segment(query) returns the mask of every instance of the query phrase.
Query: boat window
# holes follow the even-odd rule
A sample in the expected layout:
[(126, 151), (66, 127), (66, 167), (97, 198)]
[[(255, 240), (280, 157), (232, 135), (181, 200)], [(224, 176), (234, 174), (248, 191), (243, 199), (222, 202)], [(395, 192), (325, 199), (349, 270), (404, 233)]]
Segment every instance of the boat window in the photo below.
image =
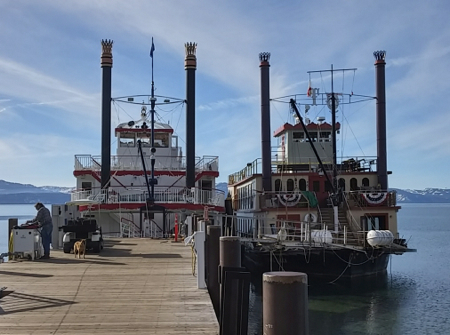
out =
[(293, 132), (293, 139), (304, 139), (305, 137), (305, 136), (304, 132)]
[(357, 187), (357, 182), (356, 178), (351, 178), (350, 183), (350, 190), (353, 191), (357, 190), (358, 186)]
[(313, 182), (313, 191), (316, 192), (320, 192), (320, 181), (316, 181), (318, 180), (314, 181)]
[(91, 190), (92, 188), (92, 183), (90, 182), (82, 182), (81, 186), (82, 190)]
[(302, 191), (306, 191), (306, 180), (302, 178), (299, 181), (299, 189)]
[(367, 187), (369, 187), (369, 179), (367, 178), (363, 178), (362, 181), (362, 186)]
[(313, 142), (317, 142), (318, 137), (318, 133), (316, 132), (313, 132), (309, 133), (312, 143)]
[(323, 132), (320, 132), (319, 134), (320, 140), (324, 142), (328, 142), (331, 141), (331, 132), (327, 131)]
[(155, 147), (168, 147), (169, 141), (169, 133), (155, 133)]
[(294, 189), (294, 183), (293, 179), (288, 179), (287, 182), (287, 191), (293, 191)]
[(282, 186), (281, 179), (276, 179), (275, 182), (275, 191), (278, 192), (282, 191)]
[(151, 135), (149, 134), (139, 134), (138, 136), (138, 140), (141, 140), (141, 145), (144, 147), (150, 147), (151, 144), (150, 139)]
[(120, 147), (134, 147), (135, 145), (135, 135), (133, 134), (121, 134), (119, 139)]

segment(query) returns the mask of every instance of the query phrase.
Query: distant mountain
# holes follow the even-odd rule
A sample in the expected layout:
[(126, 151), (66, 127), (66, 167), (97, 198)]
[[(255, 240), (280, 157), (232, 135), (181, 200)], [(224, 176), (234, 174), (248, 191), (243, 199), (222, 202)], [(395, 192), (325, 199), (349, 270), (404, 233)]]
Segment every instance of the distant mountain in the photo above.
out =
[(406, 189), (408, 190), (396, 189), (392, 189), (397, 191), (397, 201), (405, 203), (450, 203), (450, 189), (428, 188), (424, 190), (414, 190)]
[(227, 183), (225, 182), (220, 182), (222, 183), (217, 183), (216, 185), (216, 189), (223, 191), (225, 195), (225, 197), (227, 197), (228, 191)]
[[(21, 204), (41, 202), (49, 204), (61, 204), (70, 200), (70, 194), (75, 188), (51, 186), (45, 186), (39, 187), (29, 184), (21, 184), (0, 180), (0, 204)], [(397, 189), (393, 188), (397, 193), (397, 201), (400, 203), (450, 203), (450, 189), (446, 189), (428, 188), (424, 190)], [(216, 189), (223, 191), (226, 197), (228, 193), (227, 182), (216, 183)]]
[(50, 204), (62, 204), (70, 200), (70, 195), (69, 193), (73, 188), (49, 186), (38, 187), (30, 184), (22, 184), (0, 180), (0, 204), (23, 204), (40, 202)]
[[(391, 188), (397, 192), (397, 202), (402, 203), (450, 203), (450, 189), (446, 189), (428, 188), (424, 190), (417, 190)], [(227, 183), (224, 182), (216, 184), (216, 188), (225, 192), (226, 196), (228, 192)]]

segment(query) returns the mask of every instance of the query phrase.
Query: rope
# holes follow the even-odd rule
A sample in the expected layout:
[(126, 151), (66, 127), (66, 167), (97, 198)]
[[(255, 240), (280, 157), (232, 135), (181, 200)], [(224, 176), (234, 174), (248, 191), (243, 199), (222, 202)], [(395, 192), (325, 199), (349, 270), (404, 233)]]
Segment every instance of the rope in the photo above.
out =
[(334, 280), (330, 282), (329, 283), (329, 284), (333, 284), (334, 283), (342, 277), (342, 276), (345, 272), (350, 266), (350, 263), (348, 263), (346, 267), (340, 275)]
[(197, 257), (195, 251), (195, 244), (193, 243), (191, 244), (192, 256), (192, 274), (195, 278), (196, 263)]
[(13, 230), (11, 230), (9, 243), (9, 247), (8, 250), (10, 254), (13, 254), (14, 250), (14, 235)]
[[(272, 252), (272, 254), (279, 267), (282, 270), (280, 271), (285, 271), (282, 264), (278, 261), (277, 256), (276, 257), (275, 253)], [(281, 256), (282, 251), (280, 249), (280, 258), (282, 262), (282, 254)]]

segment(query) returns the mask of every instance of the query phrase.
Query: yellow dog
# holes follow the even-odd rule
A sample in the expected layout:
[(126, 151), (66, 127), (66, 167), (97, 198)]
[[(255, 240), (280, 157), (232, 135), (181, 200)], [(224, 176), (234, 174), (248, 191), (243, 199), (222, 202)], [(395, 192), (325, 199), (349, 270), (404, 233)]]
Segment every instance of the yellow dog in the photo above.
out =
[(74, 250), (75, 258), (77, 258), (77, 254), (79, 259), (81, 258), (81, 253), (83, 256), (83, 258), (85, 258), (86, 248), (86, 239), (83, 239), (74, 243)]

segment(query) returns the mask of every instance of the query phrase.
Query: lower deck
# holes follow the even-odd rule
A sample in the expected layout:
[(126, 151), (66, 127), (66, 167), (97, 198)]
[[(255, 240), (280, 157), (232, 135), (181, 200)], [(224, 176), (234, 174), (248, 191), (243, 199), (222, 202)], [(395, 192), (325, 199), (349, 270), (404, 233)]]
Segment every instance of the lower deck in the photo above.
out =
[(218, 334), (218, 325), (210, 299), (206, 290), (197, 289), (197, 278), (192, 275), (191, 248), (168, 240), (144, 239), (117, 239), (105, 240), (105, 249), (99, 254), (88, 253), (85, 259), (75, 259), (73, 254), (65, 254), (60, 250), (52, 250), (50, 260), (26, 261), (11, 261), (0, 265), (0, 286), (5, 286), (14, 292), (0, 300), (0, 313), (2, 333), (13, 334), (164, 334)]

